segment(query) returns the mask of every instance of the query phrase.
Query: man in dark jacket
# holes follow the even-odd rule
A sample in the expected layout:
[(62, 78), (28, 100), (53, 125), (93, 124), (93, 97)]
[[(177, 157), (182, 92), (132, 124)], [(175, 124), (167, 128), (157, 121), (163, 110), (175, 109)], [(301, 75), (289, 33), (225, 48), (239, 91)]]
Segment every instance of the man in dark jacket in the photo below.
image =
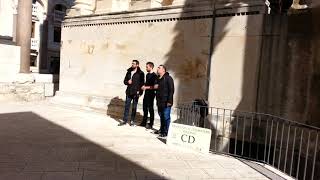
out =
[[(146, 80), (145, 85), (141, 89), (145, 91), (144, 95), (143, 104), (143, 112), (144, 112), (142, 124), (141, 122), (140, 126), (146, 126), (147, 129), (152, 129), (154, 122), (154, 107), (155, 91), (154, 87), (157, 77), (157, 75), (153, 72), (152, 71), (154, 67), (154, 64), (151, 62), (147, 62), (146, 65), (146, 69), (147, 73), (146, 76)], [(150, 113), (150, 122), (147, 126), (148, 113)]]
[(165, 66), (164, 65), (160, 65), (157, 70), (159, 76), (156, 83), (155, 88), (156, 90), (157, 88), (156, 95), (158, 111), (160, 118), (161, 122), (159, 134), (160, 134), (160, 137), (166, 137), (168, 133), (171, 118), (170, 117), (171, 112), (171, 108), (173, 104), (174, 86), (174, 82), (172, 78), (167, 71)]
[(137, 108), (138, 100), (140, 96), (141, 96), (143, 92), (141, 88), (144, 84), (144, 74), (141, 70), (139, 66), (139, 62), (138, 60), (134, 60), (133, 59), (131, 68), (128, 69), (126, 75), (124, 79), (124, 84), (127, 85), (126, 94), (125, 109), (124, 111), (123, 122), (120, 123), (119, 126), (125, 125), (128, 121), (129, 109), (130, 109), (131, 101), (133, 101), (131, 116), (131, 120), (130, 125), (134, 127), (134, 122)]

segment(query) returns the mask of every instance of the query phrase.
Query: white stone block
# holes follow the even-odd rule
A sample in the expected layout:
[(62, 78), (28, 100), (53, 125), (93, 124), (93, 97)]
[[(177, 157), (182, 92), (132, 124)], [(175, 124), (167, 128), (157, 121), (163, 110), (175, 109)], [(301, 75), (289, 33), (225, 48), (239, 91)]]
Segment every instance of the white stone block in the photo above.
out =
[(17, 74), (15, 82), (21, 84), (30, 83), (34, 83), (35, 81), (34, 75), (32, 74), (18, 73), (20, 74)]
[(54, 96), (54, 84), (52, 83), (45, 83), (44, 86), (44, 93), (45, 97), (50, 97)]
[(0, 44), (0, 82), (14, 82), (16, 78), (16, 74), (19, 73), (20, 67), (20, 47), (18, 46), (2, 44)]
[(53, 81), (53, 75), (51, 74), (39, 74), (35, 73), (34, 75), (35, 79), (35, 82), (42, 83), (52, 83)]

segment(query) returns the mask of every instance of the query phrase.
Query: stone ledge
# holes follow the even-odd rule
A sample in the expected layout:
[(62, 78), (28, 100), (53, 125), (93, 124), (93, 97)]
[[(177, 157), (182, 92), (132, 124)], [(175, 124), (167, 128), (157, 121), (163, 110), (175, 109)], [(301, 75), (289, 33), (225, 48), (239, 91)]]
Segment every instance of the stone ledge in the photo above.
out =
[[(123, 114), (124, 106), (124, 100), (117, 97), (112, 98), (112, 97), (95, 96), (95, 95), (82, 94), (70, 92), (67, 92), (57, 91), (55, 96), (50, 101), (51, 103), (65, 105), (69, 105), (73, 107), (103, 113), (105, 113), (110, 116), (114, 118), (121, 118)], [(142, 115), (142, 105), (138, 103), (138, 111), (137, 115), (143, 116)]]
[(92, 16), (88, 16), (70, 17), (65, 20), (63, 24), (64, 27), (68, 26), (83, 25), (95, 24), (108, 23), (116, 22), (131, 21), (138, 21), (155, 20), (169, 18), (179, 18), (197, 16), (204, 16), (213, 15), (213, 11), (211, 9), (191, 10), (181, 9), (176, 8), (178, 9), (152, 10), (148, 10), (136, 12), (126, 12), (112, 13), (96, 15)]
[(53, 96), (54, 88), (54, 87), (53, 83), (22, 83), (24, 84), (18, 83), (14, 83), (10, 82), (12, 83), (0, 83), (0, 101), (37, 101), (44, 100), (46, 97)]
[[(56, 105), (61, 106), (90, 111), (101, 113), (105, 114), (113, 118), (118, 120), (122, 119), (123, 115), (124, 107), (124, 102), (125, 100), (118, 97), (111, 97), (97, 96), (93, 95), (70, 92), (57, 91), (55, 96), (49, 100), (49, 102)], [(139, 102), (137, 109), (137, 113), (136, 118), (138, 122), (142, 120), (143, 114), (143, 106)], [(160, 121), (158, 115), (156, 106), (154, 107), (155, 115), (155, 121)], [(176, 112), (174, 107), (171, 114), (172, 122), (176, 118), (175, 114)]]

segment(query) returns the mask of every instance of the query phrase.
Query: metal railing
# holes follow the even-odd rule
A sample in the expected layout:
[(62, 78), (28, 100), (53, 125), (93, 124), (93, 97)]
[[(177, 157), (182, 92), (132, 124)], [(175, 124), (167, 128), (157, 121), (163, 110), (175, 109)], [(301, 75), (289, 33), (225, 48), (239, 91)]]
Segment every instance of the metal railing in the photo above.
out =
[(207, 128), (211, 129), (212, 133), (210, 149), (213, 152), (226, 154), (261, 162), (270, 165), (287, 174), (297, 179), (309, 180), (320, 179), (320, 171), (319, 138), (320, 128), (314, 127), (267, 114), (247, 112), (243, 112), (234, 110), (210, 107), (189, 104), (179, 105), (176, 109), (176, 118), (175, 122), (183, 124)]

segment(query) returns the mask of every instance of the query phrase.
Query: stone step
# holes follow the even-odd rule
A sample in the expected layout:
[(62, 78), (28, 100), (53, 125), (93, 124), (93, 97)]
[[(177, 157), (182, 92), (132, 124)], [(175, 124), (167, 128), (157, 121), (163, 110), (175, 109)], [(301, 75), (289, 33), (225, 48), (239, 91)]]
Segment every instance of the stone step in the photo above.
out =
[[(98, 96), (89, 95), (73, 93), (67, 92), (57, 91), (55, 97), (48, 99), (48, 102), (54, 105), (60, 106), (66, 108), (76, 109), (104, 114), (110, 116), (110, 117), (119, 121), (122, 119), (124, 110), (124, 101), (118, 97), (114, 97), (114, 98)], [(143, 117), (143, 112), (142, 105), (138, 103), (136, 118), (137, 123), (141, 122)], [(160, 122), (160, 118), (157, 114), (157, 109), (155, 109), (155, 126), (159, 126)], [(130, 118), (130, 113), (129, 116)]]

